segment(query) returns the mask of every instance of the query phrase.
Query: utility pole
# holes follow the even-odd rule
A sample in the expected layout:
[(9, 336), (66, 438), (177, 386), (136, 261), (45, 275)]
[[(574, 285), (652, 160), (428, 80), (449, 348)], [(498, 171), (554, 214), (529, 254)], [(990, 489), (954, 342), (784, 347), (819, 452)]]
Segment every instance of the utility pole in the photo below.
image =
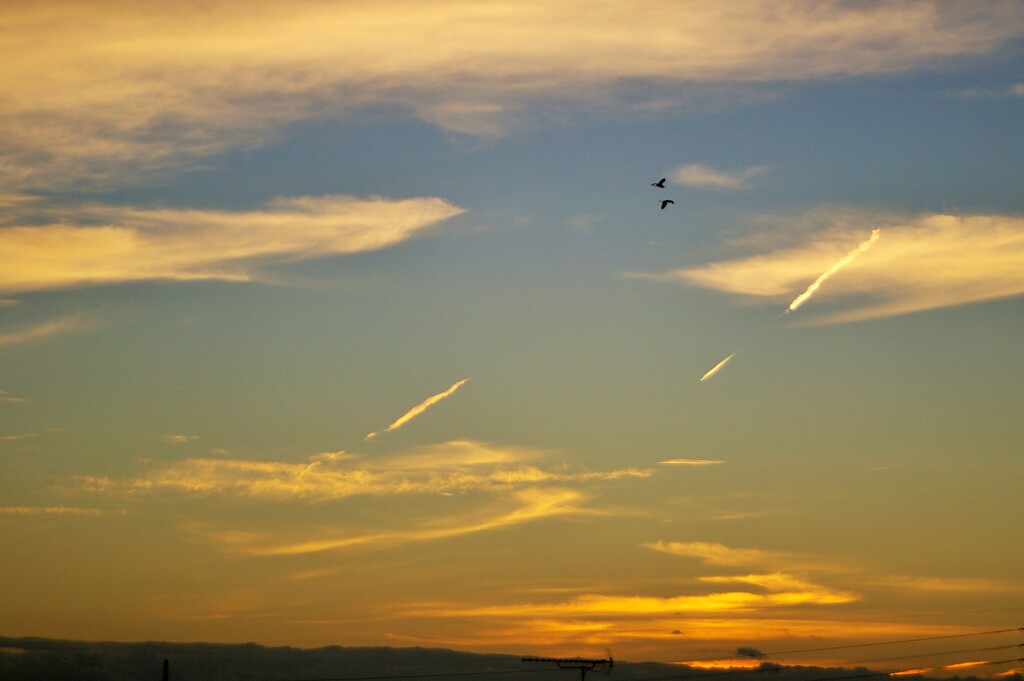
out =
[(162, 668), (162, 681), (169, 681), (169, 660), (164, 658)]
[(561, 669), (579, 669), (581, 674), (580, 681), (585, 681), (587, 672), (592, 671), (605, 671), (610, 673), (614, 665), (614, 661), (609, 653), (609, 658), (601, 659), (571, 658), (551, 658), (529, 657), (520, 658), (524, 662), (545, 662), (554, 663)]

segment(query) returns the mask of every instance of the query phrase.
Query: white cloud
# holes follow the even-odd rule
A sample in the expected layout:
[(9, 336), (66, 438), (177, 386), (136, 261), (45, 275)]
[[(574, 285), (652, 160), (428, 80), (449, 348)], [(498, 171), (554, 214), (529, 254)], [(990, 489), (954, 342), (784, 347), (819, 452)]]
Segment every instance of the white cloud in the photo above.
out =
[(826, 226), (813, 235), (803, 237), (803, 242), (757, 254), (663, 273), (634, 276), (687, 283), (782, 306), (863, 241), (865, 234), (883, 225), (884, 238), (829, 279), (816, 295), (814, 305), (809, 305), (799, 313), (804, 316), (814, 307), (824, 305), (827, 312), (811, 317), (807, 323), (824, 324), (856, 321), (1024, 295), (1024, 217), (1011, 215), (923, 215), (904, 218), (877, 214), (837, 214), (832, 222), (826, 213), (816, 215), (814, 220), (825, 220)]
[(396, 106), (444, 127), (473, 134), (497, 134), (532, 110), (567, 106), (665, 108), (688, 96), (692, 87), (794, 82), (904, 72), (955, 58), (989, 53), (1022, 34), (1024, 8), (1010, 0), (980, 0), (967, 4), (920, 1), (777, 3), (748, 0), (720, 3), (656, 0), (595, 0), (392, 3), (325, 3), (312, 0), (205, 3), (202, 11), (158, 3), (84, 3), (73, 0), (56, 0), (42, 4), (14, 3), (0, 16), (0, 31), (11, 38), (0, 49), (3, 91), (9, 93), (0, 110), (0, 178), (7, 187), (54, 187), (83, 181), (124, 183), (144, 172), (171, 168), (231, 148), (260, 146), (295, 121), (342, 116), (366, 106)]
[(49, 222), (39, 225), (0, 228), (0, 291), (17, 292), (65, 288), (143, 280), (252, 279), (261, 265), (382, 249), (408, 239), (424, 229), (464, 211), (438, 198), (387, 199), (382, 197), (329, 196), (274, 199), (257, 211), (230, 211), (140, 208), (128, 206), (77, 206), (72, 209), (47, 209), (39, 214)]
[(731, 173), (700, 164), (691, 164), (677, 168), (670, 173), (670, 179), (675, 183), (688, 186), (721, 188), (726, 189), (744, 189), (750, 187), (750, 180), (769, 171), (769, 166), (757, 166), (749, 167), (741, 171)]
[(951, 96), (962, 99), (999, 99), (1024, 97), (1024, 83), (1016, 83), (1007, 87), (991, 89), (974, 88), (956, 91)]

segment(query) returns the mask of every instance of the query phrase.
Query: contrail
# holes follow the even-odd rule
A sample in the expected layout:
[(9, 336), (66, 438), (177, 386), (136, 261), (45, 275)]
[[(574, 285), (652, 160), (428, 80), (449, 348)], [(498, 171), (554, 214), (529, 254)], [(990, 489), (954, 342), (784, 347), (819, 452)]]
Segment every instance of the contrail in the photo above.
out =
[(445, 391), (432, 396), (428, 398), (418, 405), (414, 407), (407, 412), (382, 431), (378, 432), (371, 432), (365, 436), (365, 440), (370, 440), (376, 437), (382, 432), (386, 433), (398, 429), (417, 416), (438, 402), (448, 397), (454, 393), (464, 384), (470, 379), (466, 378), (457, 382)]
[(727, 364), (737, 353), (738, 351), (731, 354), (722, 360), (711, 369), (704, 374), (699, 380), (700, 383), (711, 378)]
[(820, 287), (823, 282), (862, 253), (868, 250), (880, 236), (881, 229), (877, 228), (872, 231), (871, 236), (852, 251), (845, 256), (823, 273), (801, 294), (792, 301), (786, 311), (786, 313), (794, 311), (810, 298)]

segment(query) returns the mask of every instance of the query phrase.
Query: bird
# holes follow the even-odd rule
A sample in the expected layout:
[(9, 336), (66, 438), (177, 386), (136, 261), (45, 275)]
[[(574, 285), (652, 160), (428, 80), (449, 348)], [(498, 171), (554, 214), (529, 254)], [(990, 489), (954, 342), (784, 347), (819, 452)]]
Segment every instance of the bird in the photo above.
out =
[(661, 203), (661, 209), (664, 210), (668, 204), (674, 204), (674, 201), (669, 199), (670, 200), (662, 200)]
[(661, 178), (658, 182), (650, 184), (652, 186), (660, 188), (665, 188), (665, 186), (666, 178)]

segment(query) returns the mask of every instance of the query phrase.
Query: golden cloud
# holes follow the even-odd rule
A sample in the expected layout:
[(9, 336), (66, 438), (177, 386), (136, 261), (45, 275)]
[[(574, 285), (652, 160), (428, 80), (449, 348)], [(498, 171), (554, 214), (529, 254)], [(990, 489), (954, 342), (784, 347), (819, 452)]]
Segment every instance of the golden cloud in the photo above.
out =
[(850, 322), (1024, 295), (1024, 217), (1008, 215), (925, 215), (909, 218), (864, 214), (853, 216), (836, 214), (835, 223), (799, 245), (746, 257), (653, 275), (629, 275), (687, 283), (753, 299), (765, 300), (781, 305), (801, 291), (882, 224), (882, 237), (870, 250), (848, 264), (825, 283), (815, 297), (815, 303), (844, 307), (811, 318), (809, 323), (820, 324)]
[(543, 603), (516, 603), (480, 606), (427, 606), (423, 612), (415, 613), (449, 617), (496, 617), (575, 621), (586, 621), (610, 619), (658, 618), (738, 612), (758, 612), (771, 609), (799, 605), (830, 605), (847, 603), (859, 600), (860, 595), (850, 592), (839, 591), (810, 583), (792, 576), (778, 573), (770, 575), (749, 575), (737, 578), (706, 578), (710, 582), (715, 581), (744, 583), (759, 587), (759, 591), (737, 590), (694, 595), (661, 596), (586, 594), (567, 601)]
[(579, 491), (557, 488), (527, 488), (513, 492), (512, 501), (515, 505), (512, 510), (484, 516), (475, 511), (469, 520), (462, 518), (436, 519), (427, 526), (404, 530), (386, 531), (368, 534), (336, 536), (297, 541), (266, 540), (256, 544), (236, 548), (249, 555), (272, 556), (307, 554), (363, 546), (392, 546), (411, 543), (444, 539), (498, 529), (557, 516), (594, 514), (577, 504), (586, 498)]
[(662, 465), (698, 466), (715, 465), (724, 464), (725, 460), (695, 459), (678, 458), (674, 459), (669, 459), (657, 462)]
[(496, 446), (469, 440), (456, 441), (425, 447), (405, 455), (362, 460), (356, 457), (315, 455), (303, 462), (292, 462), (196, 458), (161, 464), (145, 475), (130, 479), (118, 480), (100, 476), (80, 476), (75, 479), (76, 487), (93, 492), (137, 494), (165, 491), (204, 495), (226, 495), (257, 499), (326, 501), (356, 496), (374, 496), (404, 494), (449, 494), (480, 490), (504, 490), (540, 484), (616, 479), (626, 477), (648, 477), (652, 471), (631, 468), (609, 471), (547, 470), (524, 462), (540, 457), (544, 453), (534, 449)]
[(641, 545), (653, 550), (672, 555), (697, 558), (706, 564), (712, 565), (733, 567), (763, 565), (770, 563), (791, 562), (793, 558), (788, 554), (757, 549), (739, 549), (712, 542), (668, 542), (660, 541)]
[(29, 507), (0, 507), (0, 515), (23, 516), (100, 516), (112, 514), (125, 515), (127, 511), (123, 509), (111, 510), (92, 508), (70, 507), (58, 506), (54, 507), (31, 506)]
[(464, 211), (438, 198), (389, 199), (330, 196), (275, 199), (259, 210), (241, 212), (174, 209), (148, 209), (125, 206), (80, 206), (73, 209), (43, 211), (42, 215), (52, 222), (38, 226), (8, 226), (0, 229), (0, 291), (21, 292), (145, 280), (252, 279), (260, 265), (382, 249), (408, 239), (421, 230)]
[[(537, 102), (561, 101), (660, 109), (681, 99), (680, 85), (783, 82), (894, 73), (933, 65), (940, 60), (989, 53), (1022, 34), (1024, 11), (1016, 1), (980, 0), (963, 6), (934, 2), (845, 3), (840, 1), (778, 4), (747, 0), (728, 3), (592, 0), (473, 2), (465, 0), (408, 4), (254, 0), (243, 5), (223, 0), (204, 4), (201, 12), (179, 4), (58, 0), (44, 4), (14, 3), (0, 16), (0, 30), (5, 36), (0, 114), (0, 175), (6, 186), (53, 186), (82, 180), (123, 181), (139, 171), (175, 167), (194, 157), (263, 144), (289, 122), (339, 116), (368, 105), (396, 105), (449, 129), (493, 134)], [(636, 98), (636, 83), (653, 85), (655, 91)]]

